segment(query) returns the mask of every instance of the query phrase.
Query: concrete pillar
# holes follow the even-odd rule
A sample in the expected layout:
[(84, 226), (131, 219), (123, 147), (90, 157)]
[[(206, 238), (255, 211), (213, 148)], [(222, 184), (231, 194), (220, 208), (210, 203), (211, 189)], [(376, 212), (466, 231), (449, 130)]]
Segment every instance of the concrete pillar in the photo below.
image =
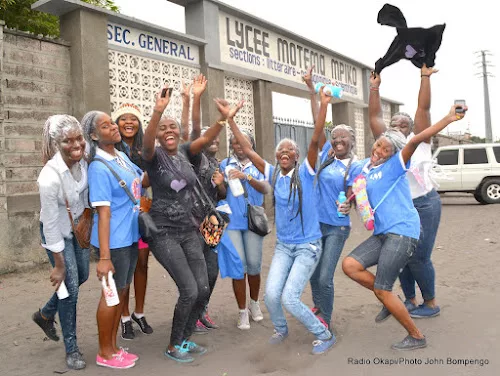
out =
[(332, 104), (332, 124), (334, 125), (345, 124), (350, 126), (354, 128), (355, 126), (354, 104), (347, 102), (343, 102), (341, 103), (336, 103)]
[(71, 43), (70, 54), (71, 59), (72, 113), (76, 118), (81, 119), (84, 114), (91, 110), (98, 110), (110, 113), (109, 74), (107, 28), (107, 14), (93, 12), (83, 9), (78, 9), (60, 17), (61, 38)]
[(272, 163), (275, 159), (275, 132), (273, 120), (271, 83), (263, 80), (258, 80), (253, 82), (254, 113), (255, 123), (255, 133), (257, 153), (266, 160)]
[(369, 115), (368, 108), (364, 108), (364, 137), (365, 153), (365, 157), (367, 157), (371, 154), (371, 150), (375, 140), (372, 133), (369, 122)]

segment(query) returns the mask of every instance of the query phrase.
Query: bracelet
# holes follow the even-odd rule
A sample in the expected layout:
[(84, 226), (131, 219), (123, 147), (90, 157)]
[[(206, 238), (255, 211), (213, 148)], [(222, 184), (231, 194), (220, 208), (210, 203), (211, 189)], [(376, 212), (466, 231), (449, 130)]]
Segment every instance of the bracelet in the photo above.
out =
[(154, 113), (158, 113), (160, 116), (163, 115), (163, 112), (159, 110), (155, 109), (153, 111)]
[(111, 260), (111, 258), (100, 258), (99, 260), (101, 261), (102, 260)]
[(217, 125), (218, 124), (224, 127), (225, 126), (229, 123), (228, 122), (227, 120), (219, 120), (221, 121), (217, 121)]
[(379, 87), (374, 86), (370, 86), (370, 91), (379, 91)]
[(430, 77), (430, 75), (426, 75), (425, 74), (421, 75), (421, 77)]
[(250, 174), (247, 174), (246, 179), (249, 183), (253, 178), (254, 177)]

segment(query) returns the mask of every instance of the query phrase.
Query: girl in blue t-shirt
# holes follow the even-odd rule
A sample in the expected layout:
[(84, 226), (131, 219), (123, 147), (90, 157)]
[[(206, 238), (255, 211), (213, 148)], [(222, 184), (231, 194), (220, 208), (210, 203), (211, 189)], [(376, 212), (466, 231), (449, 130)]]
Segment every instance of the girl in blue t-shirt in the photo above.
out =
[[(231, 241), (238, 253), (243, 264), (244, 274), (243, 280), (232, 279), (233, 289), (239, 311), (237, 326), (241, 331), (250, 329), (249, 315), (256, 322), (263, 320), (263, 316), (260, 308), (259, 295), (261, 280), (262, 251), (263, 247), (263, 237), (253, 232), (248, 230), (247, 203), (244, 195), (235, 197), (229, 187), (226, 191), (226, 200), (231, 209), (230, 222), (226, 230)], [(232, 155), (220, 162), (220, 171), (225, 175), (226, 181), (230, 179), (239, 179), (248, 196), (248, 202), (252, 205), (262, 206), (264, 199), (264, 194), (269, 191), (269, 184), (265, 181), (264, 176), (251, 161), (236, 138), (232, 136), (230, 140)], [(244, 137), (252, 146), (253, 151), (255, 148), (255, 142), (252, 136), (245, 132)], [(246, 291), (247, 279), (250, 292), (250, 300), (247, 310)]]
[[(361, 173), (366, 176), (366, 188), (371, 207), (375, 209), (375, 228), (372, 236), (362, 243), (345, 258), (342, 265), (344, 272), (352, 279), (374, 292), (376, 296), (403, 326), (408, 332), (408, 336), (398, 343), (393, 344), (392, 348), (398, 350), (409, 350), (426, 347), (426, 339), (416, 326), (403, 303), (392, 292), (392, 287), (400, 272), (406, 265), (415, 250), (420, 233), (420, 218), (413, 205), (406, 174), (412, 156), (420, 143), (435, 135), (451, 123), (464, 117), (465, 112), (457, 113), (454, 105), (448, 115), (437, 123), (421, 132), (407, 142), (403, 134), (396, 130), (388, 130), (379, 137), (373, 146), (370, 157), (352, 173), (349, 183), (352, 187), (354, 177)], [(365, 269), (377, 264), (376, 276)]]
[(238, 142), (258, 170), (263, 173), (273, 188), (277, 237), (277, 242), (266, 285), (265, 302), (274, 326), (274, 333), (270, 339), (270, 344), (279, 344), (288, 337), (288, 327), (282, 305), (308, 329), (318, 339), (313, 342), (312, 354), (322, 354), (335, 344), (336, 338), (301, 300), (302, 294), (321, 256), (321, 234), (315, 202), (314, 191), (315, 169), (318, 153), (318, 143), (324, 126), (328, 104), (331, 98), (321, 92), (321, 105), (313, 135), (309, 147), (307, 157), (302, 165), (299, 164), (299, 150), (297, 144), (291, 139), (282, 139), (276, 147), (277, 166), (272, 166), (261, 158), (253, 149), (232, 118), (227, 118), (233, 133)]
[(123, 369), (133, 367), (138, 357), (119, 348), (116, 343), (116, 336), (125, 297), (135, 271), (138, 255), (137, 243), (139, 239), (138, 219), (143, 171), (129, 160), (126, 154), (115, 149), (115, 144), (121, 141), (121, 136), (117, 125), (108, 114), (98, 111), (91, 111), (84, 116), (81, 122), (90, 145), (89, 187), (90, 203), (96, 210), (91, 237), (91, 243), (98, 253), (97, 276), (109, 283), (108, 273), (112, 271), (120, 302), (115, 306), (108, 306), (103, 292), (98, 306), (97, 315), (99, 342), (99, 351), (96, 358), (96, 364), (105, 367)]
[[(339, 207), (338, 200), (340, 192), (347, 194), (347, 180), (353, 168), (359, 163), (353, 149), (355, 144), (355, 132), (350, 126), (342, 124), (336, 126), (331, 132), (331, 141), (325, 143), (320, 154), (320, 160), (321, 164), (318, 170), (315, 191), (316, 203), (322, 236), (323, 253), (311, 279), (312, 298), (314, 303), (313, 312), (321, 318), (327, 326), (330, 326), (334, 300), (334, 273), (345, 243), (350, 233), (350, 219), (348, 215), (338, 216)], [(329, 150), (334, 150), (331, 156)]]

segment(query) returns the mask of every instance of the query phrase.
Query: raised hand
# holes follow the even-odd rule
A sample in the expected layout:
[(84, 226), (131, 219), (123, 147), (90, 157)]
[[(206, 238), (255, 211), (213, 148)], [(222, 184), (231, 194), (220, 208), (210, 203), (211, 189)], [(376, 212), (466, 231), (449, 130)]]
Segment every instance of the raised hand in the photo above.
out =
[(324, 91), (325, 87), (324, 85), (320, 90), (320, 101), (322, 105), (327, 105), (331, 100), (331, 96), (327, 95)]
[[(464, 118), (467, 110), (468, 110), (468, 107), (466, 106), (457, 105), (453, 105), (450, 110), (449, 115), (448, 113), (447, 117), (451, 123), (452, 122), (460, 120)], [(459, 109), (463, 109), (463, 112), (456, 112), (457, 108)]]
[(432, 67), (428, 67), (424, 64), (421, 69), (421, 76), (426, 76), (430, 77), (433, 73), (437, 73), (439, 70)]
[(203, 74), (201, 74), (193, 80), (192, 88), (193, 92), (193, 95), (197, 96), (201, 96), (204, 92), (206, 89), (207, 84), (207, 80)]
[(181, 95), (183, 100), (189, 100), (190, 98), (190, 94), (193, 83), (191, 83), (185, 84), (183, 80), (182, 85), (183, 90), (182, 88)]
[[(167, 107), (170, 101), (170, 91), (168, 85), (166, 85), (161, 92), (157, 94), (156, 99), (154, 110), (163, 113), (164, 111)], [(161, 96), (163, 91), (167, 92), (166, 93), (165, 97)]]
[(302, 80), (306, 83), (307, 87), (311, 90), (314, 90), (314, 87), (312, 79), (312, 72), (314, 68), (314, 65), (309, 68), (304, 76), (302, 76)]
[(224, 119), (229, 119), (234, 118), (238, 111), (243, 107), (244, 101), (242, 100), (235, 106), (232, 109), (230, 105), (225, 99), (218, 98), (214, 99), (218, 110), (221, 114)]
[(371, 73), (369, 83), (370, 81), (370, 87), (378, 88), (380, 86), (381, 82), (381, 76), (373, 71)]

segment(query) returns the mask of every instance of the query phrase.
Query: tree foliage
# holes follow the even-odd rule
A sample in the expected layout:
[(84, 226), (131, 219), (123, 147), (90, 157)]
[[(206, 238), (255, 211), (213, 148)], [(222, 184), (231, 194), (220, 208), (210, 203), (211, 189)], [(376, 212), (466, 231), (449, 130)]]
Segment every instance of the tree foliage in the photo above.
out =
[[(31, 10), (31, 5), (37, 0), (0, 0), (0, 19), (4, 20), (8, 27), (24, 31), (50, 36), (59, 36), (59, 21), (58, 17), (45, 13)], [(113, 0), (81, 0), (87, 3), (105, 8), (118, 13), (119, 9)]]

